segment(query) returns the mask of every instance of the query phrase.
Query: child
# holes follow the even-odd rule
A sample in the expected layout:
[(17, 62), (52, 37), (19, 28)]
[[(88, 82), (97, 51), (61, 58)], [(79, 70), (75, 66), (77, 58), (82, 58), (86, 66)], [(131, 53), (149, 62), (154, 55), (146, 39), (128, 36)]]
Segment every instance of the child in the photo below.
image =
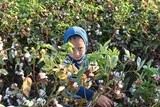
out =
[[(69, 64), (74, 64), (77, 69), (80, 69), (81, 66), (84, 65), (86, 71), (88, 68), (88, 63), (86, 57), (86, 55), (85, 55), (87, 51), (88, 45), (88, 38), (86, 32), (83, 28), (75, 26), (73, 26), (66, 30), (66, 32), (64, 34), (64, 43), (67, 43), (68, 41), (72, 43), (74, 47), (73, 49), (73, 53), (71, 53), (69, 54), (64, 62), (64, 63)], [(76, 95), (81, 96), (79, 97), (85, 98), (89, 101), (92, 100), (93, 94), (94, 96), (94, 91), (86, 88), (82, 86), (81, 86), (77, 92)], [(103, 107), (111, 107), (112, 105), (112, 101), (110, 99), (103, 95), (101, 95), (98, 99), (96, 103), (98, 106)]]

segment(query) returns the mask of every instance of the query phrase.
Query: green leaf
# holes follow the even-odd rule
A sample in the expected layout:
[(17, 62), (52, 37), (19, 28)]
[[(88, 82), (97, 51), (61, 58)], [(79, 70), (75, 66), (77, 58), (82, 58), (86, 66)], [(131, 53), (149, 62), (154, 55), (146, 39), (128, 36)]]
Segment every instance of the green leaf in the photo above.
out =
[(116, 67), (118, 60), (119, 59), (118, 56), (114, 56), (116, 57), (112, 57), (111, 60), (111, 68), (112, 70), (115, 66)]
[(130, 52), (126, 49), (124, 48), (125, 53), (125, 57), (130, 58)]
[(44, 44), (43, 43), (42, 48), (46, 48), (52, 50), (52, 51), (56, 51), (56, 50), (52, 45), (48, 44)]
[(1, 65), (5, 65), (5, 63), (3, 59), (3, 57), (4, 56), (0, 55), (0, 63)]
[(40, 45), (37, 45), (36, 47), (36, 51), (38, 51), (40, 49)]
[(137, 59), (137, 70), (140, 70), (141, 60), (141, 58), (139, 56)]
[(0, 69), (0, 75), (3, 74), (3, 75), (7, 75), (9, 73), (4, 69)]
[(111, 41), (111, 39), (109, 39), (106, 43), (105, 41), (104, 47), (107, 48), (108, 48), (108, 46)]
[(0, 107), (6, 107), (4, 105), (0, 104)]
[(111, 58), (108, 54), (107, 57), (107, 59), (106, 59), (108, 67), (111, 67)]
[(131, 55), (130, 59), (133, 61), (135, 61), (135, 55), (131, 53)]
[(137, 70), (140, 70), (144, 64), (145, 62), (145, 60), (141, 61), (141, 58), (139, 56), (137, 59)]
[(150, 68), (153, 61), (153, 59), (152, 59), (148, 61), (147, 64), (148, 68), (149, 66)]
[(83, 79), (81, 79), (83, 74), (85, 70), (85, 68), (86, 67), (82, 66), (79, 71), (77, 75), (76, 81), (79, 87), (80, 85), (81, 87), (82, 80)]
[(55, 65), (53, 61), (53, 56), (45, 55), (44, 58), (44, 62), (45, 64), (42, 68), (42, 70), (47, 71), (51, 71), (54, 67)]
[(72, 43), (70, 42), (68, 42), (64, 44), (59, 48), (62, 50), (66, 52), (66, 54), (69, 53), (73, 53), (73, 47), (74, 47)]

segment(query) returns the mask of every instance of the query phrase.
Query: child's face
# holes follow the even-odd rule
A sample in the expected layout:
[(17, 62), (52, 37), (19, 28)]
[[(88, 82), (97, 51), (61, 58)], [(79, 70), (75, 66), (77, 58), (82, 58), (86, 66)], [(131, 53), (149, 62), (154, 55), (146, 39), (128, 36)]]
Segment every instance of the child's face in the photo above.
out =
[(84, 55), (86, 51), (86, 47), (84, 42), (82, 38), (77, 36), (76, 37), (72, 37), (69, 41), (73, 44), (74, 48), (73, 49), (73, 53), (69, 55), (73, 58), (73, 59), (78, 60)]

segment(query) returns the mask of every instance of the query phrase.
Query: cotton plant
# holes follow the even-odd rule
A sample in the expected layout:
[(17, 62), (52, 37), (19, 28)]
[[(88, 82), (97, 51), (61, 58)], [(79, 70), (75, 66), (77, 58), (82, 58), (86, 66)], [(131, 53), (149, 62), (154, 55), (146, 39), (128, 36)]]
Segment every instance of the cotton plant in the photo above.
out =
[[(126, 49), (123, 50), (125, 54), (120, 62), (119, 58), (120, 52), (117, 48), (109, 48), (109, 41), (103, 45), (99, 45), (99, 50), (96, 51), (88, 55), (89, 67), (88, 72), (87, 70), (84, 74), (84, 70), (83, 66), (80, 70), (77, 70), (75, 66), (71, 65), (67, 65), (62, 64), (62, 59), (66, 57), (64, 56), (68, 53), (65, 51), (67, 47), (67, 51), (72, 51), (72, 47), (69, 43), (65, 46), (59, 47), (57, 51), (48, 44), (39, 44), (36, 49), (31, 48), (27, 47), (24, 47), (24, 52), (22, 56), (18, 58), (16, 51), (19, 52), (17, 48), (16, 42), (11, 45), (12, 49), (9, 51), (11, 56), (10, 56), (13, 60), (17, 58), (22, 59), (17, 61), (15, 68), (15, 74), (22, 77), (23, 82), (22, 87), (17, 87), (19, 86), (15, 83), (10, 86), (6, 88), (6, 92), (2, 97), (2, 101), (6, 101), (8, 106), (29, 106), (29, 107), (33, 106), (37, 107), (50, 106), (54, 106), (61, 107), (68, 104), (72, 103), (72, 105), (76, 105), (77, 103), (82, 104), (84, 101), (86, 104), (86, 99), (82, 99), (79, 101), (71, 98), (79, 88), (80, 86), (84, 86), (87, 88), (92, 88), (96, 86), (95, 81), (97, 81), (99, 85), (97, 90), (95, 87), (95, 99), (99, 94), (103, 94), (110, 98), (114, 101), (114, 105), (118, 107), (123, 104), (124, 105), (137, 105), (142, 103), (147, 102), (145, 95), (139, 93), (144, 90), (140, 88), (143, 87), (148, 90), (150, 85), (149, 84), (146, 88), (145, 85), (148, 84), (145, 80), (145, 77), (148, 77), (149, 80), (154, 82), (159, 81), (160, 77), (158, 72), (159, 68), (152, 67), (150, 62), (147, 63), (139, 57), (136, 60), (135, 56)], [(133, 82), (132, 86), (126, 91), (126, 83), (128, 82), (125, 78), (127, 73), (124, 70), (128, 63), (134, 62), (138, 65), (134, 68), (132, 68), (132, 72), (136, 73), (137, 80)], [(36, 59), (39, 59), (36, 66), (40, 66), (40, 70), (36, 72), (34, 67), (33, 71), (28, 73), (26, 76), (25, 72), (26, 62), (29, 63), (29, 66), (34, 63)], [(154, 97), (154, 102), (158, 103), (160, 94), (159, 87), (153, 86), (152, 90), (153, 88), (156, 93), (153, 97)], [(33, 92), (32, 85), (36, 90), (36, 96), (33, 97), (31, 93)], [(71, 96), (66, 95), (67, 91), (71, 91)], [(126, 92), (130, 92), (132, 97), (127, 96)], [(116, 101), (123, 101), (120, 103)], [(142, 70), (142, 73), (138, 72)], [(13, 104), (13, 98), (15, 99)], [(91, 104), (94, 104), (94, 100)], [(8, 75), (4, 73), (3, 75)], [(72, 78), (74, 75), (74, 79)], [(40, 65), (43, 64), (43, 66)]]
[[(29, 98), (29, 91), (31, 91), (30, 89), (31, 85), (28, 85), (32, 83), (32, 80), (29, 78), (25, 78), (23, 83), (22, 88), (19, 88), (17, 84), (15, 83), (14, 83), (9, 87), (6, 88), (5, 95), (1, 97), (4, 99), (2, 100), (7, 102), (5, 103), (9, 106), (15, 105), (20, 106), (26, 106), (30, 107), (34, 106), (37, 107), (41, 106), (41, 107), (45, 105), (47, 100), (45, 99), (47, 99), (46, 90), (44, 89), (39, 89), (38, 92), (38, 96), (34, 98)], [(40, 77), (40, 79), (45, 79), (46, 77), (47, 76), (44, 76)]]
[[(104, 79), (105, 81), (101, 84), (104, 86), (102, 90), (104, 90), (105, 95), (112, 99), (116, 102), (114, 102), (116, 107), (119, 106), (126, 105), (130, 106), (131, 105), (139, 106), (140, 105), (149, 104), (153, 105), (147, 101), (149, 97), (149, 96), (155, 98), (156, 104), (160, 103), (158, 102), (160, 101), (156, 99), (160, 96), (159, 95), (158, 91), (156, 91), (156, 94), (152, 91), (145, 94), (139, 94), (143, 91), (144, 91), (151, 88), (149, 88), (151, 85), (152, 89), (151, 87), (152, 90), (159, 90), (159, 87), (155, 86), (156, 85), (152, 86), (152, 82), (157, 82), (158, 85), (159, 81), (159, 74), (158, 72), (159, 68), (153, 67), (151, 65), (152, 61), (147, 62), (139, 57), (136, 58), (134, 54), (130, 53), (127, 49), (123, 48), (124, 53), (125, 53), (121, 60), (117, 58), (119, 58), (119, 54), (116, 54), (116, 49), (111, 51), (108, 47), (108, 43), (106, 41), (106, 44), (102, 46), (101, 44), (100, 47), (100, 51), (92, 53), (93, 54), (89, 55), (89, 61), (97, 61), (99, 66), (99, 70), (98, 71), (102, 74), (94, 77), (99, 78), (106, 78)], [(135, 76), (137, 80), (132, 80), (133, 82), (131, 86), (128, 91), (127, 86), (129, 82), (127, 77), (129, 72), (133, 72), (133, 76)], [(132, 65), (128, 71), (126, 71), (127, 69), (125, 68), (129, 65)], [(128, 93), (131, 93), (131, 96), (128, 96)], [(121, 103), (120, 103), (116, 101), (121, 101)], [(149, 79), (149, 81), (145, 81), (148, 79)], [(153, 94), (155, 96), (150, 96)], [(102, 60), (105, 59), (105, 61)], [(139, 95), (141, 96), (136, 96)], [(106, 54), (106, 58), (105, 56)]]
[(20, 89), (18, 87), (16, 83), (13, 83), (11, 86), (6, 88), (5, 95), (3, 96), (3, 100), (6, 101), (7, 105), (9, 106), (13, 106), (17, 105), (18, 106), (23, 106), (21, 105), (25, 106), (29, 106), (30, 107), (34, 104), (30, 101), (26, 99), (28, 98), (25, 96), (24, 95)]
[(125, 73), (122, 71), (120, 71), (116, 70), (118, 64), (119, 58), (119, 50), (115, 48), (111, 49), (108, 47), (110, 42), (110, 40), (103, 45), (100, 45), (99, 50), (92, 53), (88, 55), (89, 59), (89, 62), (97, 62), (98, 68), (99, 68), (96, 73), (96, 74), (93, 78), (95, 79), (93, 80), (98, 80), (99, 85), (104, 87), (100, 87), (100, 90), (105, 90), (101, 92), (105, 95), (110, 98), (114, 100), (116, 99), (120, 99), (124, 98), (125, 94), (123, 93), (123, 89)]
[[(132, 80), (133, 82), (129, 90), (126, 90), (124, 86), (124, 88), (122, 88), (123, 95), (122, 100), (123, 98), (123, 102), (118, 105), (120, 105), (121, 104), (131, 106), (129, 105), (140, 106), (146, 105), (144, 106), (152, 105), (154, 102), (156, 106), (157, 105), (159, 104), (159, 100), (156, 99), (159, 97), (159, 93), (156, 91), (152, 91), (155, 90), (159, 90), (159, 85), (158, 87), (159, 79), (159, 68), (157, 67), (153, 67), (151, 66), (152, 62), (152, 60), (151, 60), (147, 62), (145, 60), (141, 60), (141, 58), (139, 57), (133, 59), (133, 55), (131, 55), (129, 51), (125, 50), (126, 53), (124, 57), (125, 59), (126, 64), (124, 62), (124, 67), (128, 63), (135, 61), (136, 67), (133, 67), (133, 69), (130, 69), (130, 72), (134, 72), (131, 75), (136, 77), (136, 80)], [(126, 83), (127, 85), (128, 80), (123, 78), (126, 77), (126, 74), (122, 74), (122, 79), (125, 87)], [(117, 77), (123, 72), (118, 72), (120, 73), (115, 73), (116, 78)], [(130, 95), (126, 94), (127, 91), (127, 94), (129, 91)], [(157, 85), (155, 84), (152, 83), (157, 83)], [(153, 98), (154, 99), (149, 99), (149, 98)], [(116, 80), (115, 78), (114, 80)]]
[[(15, 76), (16, 76), (18, 80), (18, 78), (22, 78), (21, 81), (19, 80), (15, 82), (22, 82), (22, 86), (19, 85), (21, 84), (13, 83), (11, 86), (7, 87), (5, 93), (2, 97), (2, 102), (6, 102), (5, 105), (12, 106), (34, 106), (32, 105), (36, 106), (39, 105), (44, 106), (46, 103), (46, 96), (45, 89), (41, 89), (38, 91), (39, 95), (38, 96), (34, 98), (31, 97), (30, 92), (32, 92), (31, 86), (33, 85), (32, 74), (34, 72), (29, 72), (26, 76), (26, 64), (30, 64), (30, 66), (33, 60), (33, 63), (35, 59), (38, 58), (39, 52), (38, 54), (38, 50), (32, 49), (34, 48), (29, 49), (29, 47), (24, 47), (24, 53), (19, 53), (19, 47), (18, 43), (15, 39), (11, 45), (10, 49), (8, 49), (9, 54), (9, 58), (11, 62), (11, 63), (15, 60), (16, 63), (14, 67), (15, 71)], [(46, 80), (47, 78), (46, 73), (39, 72), (39, 80)], [(0, 76), (2, 75), (3, 77), (9, 73), (4, 69), (0, 69), (1, 73)], [(39, 96), (39, 99), (38, 97)]]
[[(130, 89), (131, 92), (133, 96), (137, 99), (139, 103), (145, 103), (147, 105), (152, 105), (152, 103), (155, 103), (156, 105), (160, 104), (160, 99), (159, 101), (160, 92), (159, 94), (160, 87), (158, 85), (160, 81), (159, 74), (160, 76), (159, 72), (159, 68), (157, 67), (152, 67), (151, 64), (152, 61), (150, 59), (150, 61), (146, 63), (148, 64), (141, 66), (143, 67), (143, 71), (142, 73), (138, 73), (138, 77), (134, 83), (133, 83), (131, 88)], [(145, 92), (145, 94), (141, 93), (144, 92)], [(154, 99), (150, 99), (150, 97), (152, 98)], [(149, 81), (146, 81), (147, 80)], [(154, 83), (156, 84), (153, 84)], [(140, 96), (137, 96), (138, 95)]]

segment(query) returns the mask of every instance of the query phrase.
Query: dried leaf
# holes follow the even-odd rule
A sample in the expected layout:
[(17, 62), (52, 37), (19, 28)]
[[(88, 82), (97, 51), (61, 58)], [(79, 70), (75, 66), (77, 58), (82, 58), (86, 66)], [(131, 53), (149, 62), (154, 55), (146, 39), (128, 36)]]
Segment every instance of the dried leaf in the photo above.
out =
[(63, 80), (67, 79), (67, 74), (60, 71), (58, 72), (56, 72), (56, 76), (60, 79)]
[(32, 79), (30, 77), (26, 77), (23, 82), (22, 89), (23, 93), (28, 97), (30, 92), (32, 83)]
[(86, 99), (82, 98), (80, 99), (76, 99), (76, 103), (77, 102), (79, 107), (82, 107), (87, 105), (88, 103)]
[(75, 65), (72, 64), (71, 66), (70, 64), (68, 68), (69, 72), (77, 74), (79, 71), (75, 66)]
[(59, 86), (58, 91), (59, 92), (63, 91), (65, 88), (65, 86)]
[(84, 74), (82, 76), (82, 82), (84, 85), (87, 81), (87, 76), (88, 75)]
[(91, 66), (93, 65), (89, 66), (90, 73), (91, 72), (97, 72), (99, 70), (99, 66), (97, 65)]

